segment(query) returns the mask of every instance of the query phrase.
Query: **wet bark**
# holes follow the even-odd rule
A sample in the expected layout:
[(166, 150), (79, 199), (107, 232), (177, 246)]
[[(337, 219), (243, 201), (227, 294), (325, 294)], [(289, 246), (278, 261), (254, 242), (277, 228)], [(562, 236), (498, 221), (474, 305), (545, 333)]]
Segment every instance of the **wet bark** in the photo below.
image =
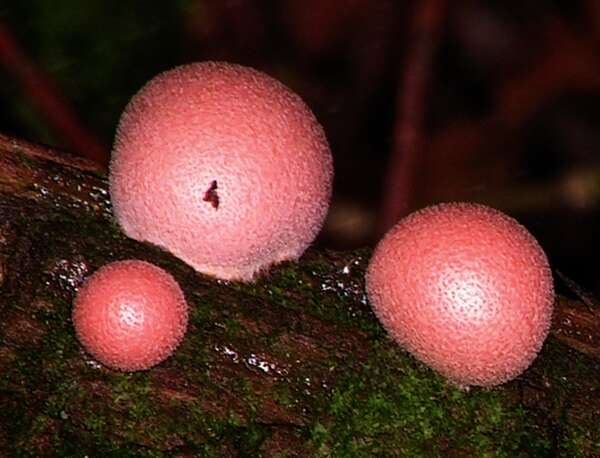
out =
[[(600, 446), (597, 427), (600, 419), (600, 317), (594, 302), (577, 296), (558, 296), (552, 331), (538, 359), (521, 377), (498, 388), (463, 391), (448, 384), (388, 340), (368, 306), (362, 284), (369, 251), (343, 253), (311, 250), (298, 262), (279, 265), (252, 284), (222, 282), (198, 274), (182, 262), (158, 248), (126, 238), (113, 220), (104, 170), (88, 161), (0, 135), (0, 455), (9, 456), (415, 456), (480, 456), (485, 453), (514, 456), (599, 456)], [(183, 287), (191, 310), (190, 325), (185, 339), (173, 357), (149, 371), (128, 374), (112, 371), (96, 363), (82, 350), (73, 333), (69, 310), (77, 289), (88, 275), (109, 261), (131, 257), (157, 263), (174, 275)]]

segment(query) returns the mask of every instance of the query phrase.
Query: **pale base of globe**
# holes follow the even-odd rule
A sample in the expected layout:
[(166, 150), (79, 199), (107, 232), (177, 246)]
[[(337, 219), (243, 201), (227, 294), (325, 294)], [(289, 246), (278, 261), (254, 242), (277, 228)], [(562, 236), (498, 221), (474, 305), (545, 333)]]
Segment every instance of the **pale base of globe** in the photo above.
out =
[(287, 249), (277, 253), (273, 253), (271, 257), (267, 260), (263, 259), (253, 264), (231, 266), (215, 265), (200, 263), (187, 257), (182, 253), (172, 252), (175, 256), (179, 258), (195, 269), (197, 272), (226, 281), (231, 281), (252, 282), (263, 272), (267, 271), (272, 266), (288, 261), (295, 261), (299, 259), (305, 251), (306, 247), (300, 247), (294, 250)]

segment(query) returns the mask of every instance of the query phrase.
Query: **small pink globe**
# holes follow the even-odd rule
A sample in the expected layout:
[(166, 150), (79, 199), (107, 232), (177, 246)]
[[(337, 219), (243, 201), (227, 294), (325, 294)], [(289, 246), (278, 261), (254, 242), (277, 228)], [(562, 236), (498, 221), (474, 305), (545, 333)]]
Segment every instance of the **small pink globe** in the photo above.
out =
[(322, 226), (330, 200), (333, 172), (331, 153), (323, 130), (310, 110), (298, 96), (273, 78), (251, 68), (220, 62), (206, 62), (182, 66), (160, 74), (145, 85), (132, 99), (121, 117), (112, 154), (110, 170), (110, 191), (117, 219), (127, 235), (137, 240), (150, 242), (164, 248), (194, 267), (197, 271), (225, 279), (250, 281), (261, 270), (281, 261), (297, 259), (314, 239)]
[(375, 250), (366, 275), (367, 293), (376, 314), (391, 336), (418, 359), (459, 385), (493, 386), (507, 381), (522, 373), (534, 360), (549, 331), (554, 299), (552, 276), (546, 256), (534, 237), (515, 220), (496, 210), (482, 205), (466, 203), (450, 203), (437, 205), (415, 212), (402, 220), (386, 234)]
[(77, 295), (72, 313), (72, 318), (77, 336), (84, 347), (96, 360), (111, 368), (124, 371), (145, 370), (161, 362), (171, 355), (182, 339), (187, 328), (188, 310), (184, 295), (175, 279), (164, 270), (147, 262), (136, 260), (112, 262), (98, 270), (87, 280)]

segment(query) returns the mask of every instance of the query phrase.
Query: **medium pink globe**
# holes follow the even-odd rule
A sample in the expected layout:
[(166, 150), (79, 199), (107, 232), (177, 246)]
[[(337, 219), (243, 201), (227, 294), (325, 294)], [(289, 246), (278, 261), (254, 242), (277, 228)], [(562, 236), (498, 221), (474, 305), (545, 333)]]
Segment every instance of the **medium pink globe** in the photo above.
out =
[(72, 318), (77, 336), (84, 347), (96, 360), (111, 368), (124, 371), (134, 371), (147, 369), (161, 362), (171, 355), (182, 339), (186, 331), (188, 318), (188, 308), (182, 291), (172, 276), (162, 269), (147, 262), (136, 260), (112, 262), (98, 270), (87, 280), (77, 295), (72, 313)]
[(149, 82), (132, 98), (119, 123), (110, 166), (110, 191), (117, 219), (128, 236), (163, 247), (201, 272), (224, 279), (252, 280), (258, 272), (277, 262), (297, 259), (314, 239), (322, 226), (330, 200), (333, 172), (331, 153), (323, 130), (308, 107), (299, 97), (273, 78), (251, 68), (220, 62), (206, 62), (182, 66), (160, 74)]
[(449, 203), (432, 206), (409, 215), (388, 232), (376, 248), (367, 271), (366, 282), (368, 295), (376, 314), (391, 336), (418, 359), (459, 385), (491, 386), (503, 383), (522, 373), (534, 360), (546, 337), (550, 326), (554, 297), (552, 277), (546, 256), (534, 237), (515, 220), (496, 210), (482, 205), (466, 203)]

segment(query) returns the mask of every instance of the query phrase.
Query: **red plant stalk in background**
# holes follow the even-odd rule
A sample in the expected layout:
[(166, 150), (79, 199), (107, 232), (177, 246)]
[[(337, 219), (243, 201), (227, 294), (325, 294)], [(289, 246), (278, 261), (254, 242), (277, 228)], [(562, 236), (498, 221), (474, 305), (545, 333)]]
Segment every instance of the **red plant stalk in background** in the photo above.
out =
[(20, 83), (24, 92), (29, 100), (52, 126), (57, 133), (78, 153), (101, 164), (105, 165), (108, 160), (108, 152), (95, 137), (92, 133), (82, 126), (74, 112), (47, 76), (31, 62), (20, 47), (7, 24), (0, 20), (0, 61), (7, 71), (13, 75)]
[(379, 232), (383, 233), (409, 212), (414, 178), (419, 162), (418, 156), (422, 149), (422, 134), (425, 111), (425, 94), (429, 79), (431, 64), (443, 21), (446, 0), (426, 0), (416, 3), (412, 28), (413, 41), (409, 46), (408, 54), (403, 67), (403, 72), (398, 93), (396, 123), (394, 129), (394, 143), (387, 174), (385, 178), (383, 200), (380, 219)]

